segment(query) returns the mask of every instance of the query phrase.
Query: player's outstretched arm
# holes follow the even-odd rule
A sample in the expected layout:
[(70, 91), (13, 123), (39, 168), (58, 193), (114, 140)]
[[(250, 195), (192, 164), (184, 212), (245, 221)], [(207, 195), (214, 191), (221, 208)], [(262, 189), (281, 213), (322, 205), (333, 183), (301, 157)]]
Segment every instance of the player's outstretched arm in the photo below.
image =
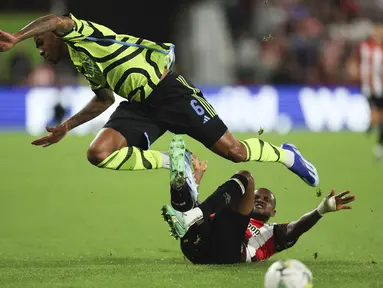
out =
[(304, 233), (311, 229), (322, 217), (325, 214), (329, 212), (334, 212), (346, 209), (352, 209), (351, 205), (350, 207), (345, 205), (352, 202), (356, 199), (354, 195), (350, 196), (346, 196), (351, 192), (348, 190), (343, 192), (336, 196), (335, 196), (335, 189), (333, 189), (329, 195), (325, 198), (315, 210), (304, 215), (298, 220), (290, 223), (287, 226), (287, 238), (289, 241), (293, 241), (297, 239)]
[(47, 126), (46, 128), (49, 133), (47, 136), (43, 137), (32, 142), (32, 145), (47, 147), (51, 145), (60, 141), (68, 132), (76, 127), (89, 121), (100, 115), (102, 113), (113, 104), (115, 100), (114, 95), (112, 90), (104, 88), (102, 88), (95, 91), (96, 95), (83, 109), (73, 116), (65, 121), (61, 124), (53, 128)]
[(95, 95), (92, 99), (83, 109), (63, 123), (67, 126), (69, 130), (71, 130), (78, 126), (79, 126), (97, 117), (113, 104), (115, 100), (115, 98), (112, 90), (106, 88), (102, 88), (95, 91)]
[(64, 34), (72, 30), (75, 26), (75, 22), (71, 18), (62, 16), (58, 16), (53, 14), (49, 14), (35, 20), (23, 28), (19, 31), (13, 34), (8, 33), (0, 30), (0, 52), (4, 52), (9, 50), (16, 44), (26, 39), (31, 38), (46, 32), (54, 31), (58, 34)]

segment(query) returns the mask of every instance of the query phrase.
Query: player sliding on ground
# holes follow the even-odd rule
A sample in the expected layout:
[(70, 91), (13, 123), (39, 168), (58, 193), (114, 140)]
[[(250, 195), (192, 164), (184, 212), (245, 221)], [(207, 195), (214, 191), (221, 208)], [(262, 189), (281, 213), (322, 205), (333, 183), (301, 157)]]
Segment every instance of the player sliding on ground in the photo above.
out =
[[(345, 191), (336, 196), (334, 190), (322, 201), (316, 209), (302, 216), (299, 220), (285, 224), (267, 224), (270, 218), (275, 215), (276, 199), (272, 192), (265, 188), (260, 188), (254, 191), (255, 187), (254, 179), (249, 171), (240, 171), (235, 174), (203, 202), (196, 207), (186, 212), (179, 212), (172, 207), (185, 211), (191, 207), (192, 200), (190, 196), (196, 197), (198, 193), (197, 189), (207, 167), (206, 162), (201, 162), (193, 155), (192, 163), (188, 160), (189, 165), (183, 166), (184, 161), (178, 156), (184, 155), (191, 160), (191, 154), (186, 149), (181, 137), (173, 139), (170, 149), (171, 165), (171, 198), (173, 207), (165, 205), (162, 209), (164, 218), (169, 224), (173, 235), (181, 240), (181, 249), (183, 253), (193, 264), (228, 264), (240, 262), (258, 262), (264, 260), (281, 251), (293, 246), (301, 235), (309, 230), (327, 213), (352, 208), (345, 205), (355, 200), (355, 196), (346, 196), (350, 191)], [(178, 183), (184, 183), (182, 191), (173, 189), (174, 181), (182, 174), (188, 174), (187, 181), (178, 178)], [(194, 177), (190, 169), (194, 164)], [(180, 166), (183, 170), (179, 171)]]
[(297, 149), (292, 144), (284, 144), (279, 147), (256, 138), (239, 141), (230, 133), (211, 105), (206, 100), (200, 90), (178, 73), (171, 71), (174, 61), (174, 45), (154, 42), (128, 35), (118, 35), (107, 27), (88, 21), (78, 19), (71, 14), (64, 16), (57, 16), (52, 14), (37, 19), (16, 33), (10, 34), (0, 30), (0, 52), (10, 50), (15, 44), (33, 37), (42, 57), (49, 61), (56, 63), (69, 56), (78, 71), (84, 75), (95, 94), (94, 98), (78, 113), (54, 128), (47, 127), (48, 135), (32, 142), (32, 144), (46, 147), (58, 142), (72, 129), (98, 116), (114, 103), (114, 92), (127, 100), (121, 103), (90, 145), (87, 153), (88, 161), (97, 167), (118, 170), (137, 170), (169, 168), (169, 157), (164, 153), (148, 149), (166, 130), (178, 134), (186, 134), (197, 140), (217, 154), (234, 162), (256, 161), (263, 162), (280, 162), (311, 186), (317, 186), (319, 181), (318, 175), (314, 166), (304, 159)]

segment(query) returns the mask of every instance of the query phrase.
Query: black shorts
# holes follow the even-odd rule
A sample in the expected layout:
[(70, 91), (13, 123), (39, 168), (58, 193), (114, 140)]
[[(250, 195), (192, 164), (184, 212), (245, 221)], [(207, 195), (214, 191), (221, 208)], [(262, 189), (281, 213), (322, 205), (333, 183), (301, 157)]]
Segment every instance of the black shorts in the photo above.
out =
[(379, 98), (377, 95), (373, 94), (368, 97), (368, 100), (370, 107), (375, 108), (382, 109), (383, 107), (383, 96), (382, 94)]
[(185, 134), (200, 142), (207, 147), (210, 148), (220, 139), (227, 130), (226, 126), (216, 113), (212, 106), (208, 103), (199, 89), (195, 88), (192, 84), (179, 74), (171, 71), (157, 86), (143, 103), (131, 102), (123, 101), (118, 107), (104, 126), (106, 128), (112, 128), (122, 134), (126, 139), (129, 145), (138, 147), (144, 149), (148, 149), (151, 143), (155, 142), (161, 135), (168, 131), (178, 134)]
[(225, 208), (214, 216), (210, 221), (199, 224), (201, 225), (196, 224), (191, 227), (187, 233), (181, 240), (181, 249), (186, 258), (194, 264), (232, 264), (241, 262), (243, 243), (246, 230), (250, 221), (250, 217), (239, 214), (233, 211), (229, 208)]

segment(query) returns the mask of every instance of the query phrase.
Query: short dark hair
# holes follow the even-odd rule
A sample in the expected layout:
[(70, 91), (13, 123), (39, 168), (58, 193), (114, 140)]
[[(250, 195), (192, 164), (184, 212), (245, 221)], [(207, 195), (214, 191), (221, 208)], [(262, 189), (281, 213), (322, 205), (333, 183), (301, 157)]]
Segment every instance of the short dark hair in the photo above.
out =
[(273, 199), (274, 209), (276, 208), (276, 198), (272, 191), (267, 188), (263, 187), (259, 188), (255, 191), (257, 191), (261, 189), (265, 190), (269, 192)]

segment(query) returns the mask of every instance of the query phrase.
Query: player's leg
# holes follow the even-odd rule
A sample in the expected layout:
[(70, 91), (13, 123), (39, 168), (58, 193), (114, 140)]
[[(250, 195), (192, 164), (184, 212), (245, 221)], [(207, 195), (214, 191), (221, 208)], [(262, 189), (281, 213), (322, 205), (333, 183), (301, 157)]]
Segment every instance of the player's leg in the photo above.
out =
[(369, 130), (376, 126), (378, 131), (378, 136), (376, 145), (373, 148), (373, 152), (376, 159), (381, 159), (383, 156), (383, 98), (377, 97), (375, 96), (377, 95), (372, 95), (368, 100), (370, 107), (370, 113), (371, 117), (370, 126)]
[(309, 185), (314, 187), (319, 184), (319, 177), (315, 166), (303, 157), (299, 150), (292, 143), (285, 143), (280, 147), (258, 138), (252, 138), (240, 141), (234, 137), (231, 132), (227, 130), (222, 136), (211, 148), (212, 151), (221, 156), (235, 162), (245, 162), (249, 161), (266, 162), (277, 162), (286, 166), (287, 168), (298, 176)]
[(172, 207), (181, 212), (187, 211), (193, 208), (198, 200), (198, 186), (194, 180), (192, 158), (190, 151), (186, 150), (186, 146), (183, 137), (179, 135), (175, 135), (172, 140), (169, 147), (170, 169), (170, 187), (171, 203)]
[(142, 170), (164, 168), (169, 168), (169, 158), (167, 153), (151, 150), (147, 150), (152, 143), (165, 132), (153, 123), (144, 117), (143, 113), (140, 112), (140, 107), (123, 101), (93, 141), (88, 149), (87, 156), (90, 163), (100, 168), (116, 170)]
[(212, 262), (210, 255), (211, 239), (211, 222), (204, 222), (193, 225), (188, 231), (183, 238), (180, 239), (181, 248), (182, 252), (186, 258), (194, 264), (211, 264)]
[(234, 162), (258, 161), (259, 162), (278, 162), (283, 164), (307, 183), (312, 186), (318, 186), (319, 178), (315, 167), (305, 159), (293, 145), (286, 143), (280, 147), (257, 138), (253, 138), (241, 141), (237, 140), (230, 132), (212, 107), (203, 96), (202, 92), (183, 77), (177, 73), (171, 72), (166, 77), (150, 96), (149, 100), (155, 109), (154, 115), (159, 123), (163, 123), (167, 129), (175, 133), (188, 135), (200, 142), (217, 154)]
[[(205, 214), (210, 215), (211, 211), (218, 210), (213, 220), (207, 219), (201, 223), (197, 223), (192, 226), (181, 240), (181, 248), (183, 253), (192, 263), (199, 264), (227, 264), (240, 262), (241, 258), (241, 248), (243, 240), (249, 221), (249, 214), (253, 211), (254, 201), (254, 179), (250, 173), (246, 171), (241, 171), (237, 173), (247, 178), (242, 182), (248, 183), (245, 192), (239, 200), (235, 200), (238, 193), (234, 192), (243, 189), (238, 186), (233, 188), (234, 199), (230, 201), (229, 205), (222, 204), (222, 194), (220, 189), (206, 200), (201, 209)], [(225, 208), (219, 209), (220, 204), (214, 202), (220, 202)], [(224, 196), (226, 204), (227, 197)], [(205, 203), (207, 207), (204, 207)]]
[(379, 104), (381, 104), (376, 110), (378, 122), (378, 137), (377, 142), (374, 148), (374, 154), (377, 159), (382, 159), (383, 157), (383, 99), (379, 101)]
[(215, 214), (211, 227), (211, 256), (212, 264), (231, 264), (244, 261), (245, 259), (242, 253), (243, 239), (250, 220), (250, 215), (253, 210), (255, 194), (254, 180), (251, 174), (246, 171), (242, 171), (248, 180), (248, 186), (241, 198), (237, 201), (233, 202), (230, 206), (223, 209)]
[(374, 128), (378, 125), (380, 121), (379, 118), (379, 112), (376, 106), (375, 102), (372, 98), (368, 98), (368, 102), (370, 107), (370, 124), (366, 132), (369, 133), (371, 133)]
[(211, 195), (197, 207), (183, 213), (176, 210), (167, 204), (163, 206), (162, 211), (164, 218), (168, 223), (172, 231), (173, 235), (177, 238), (182, 238), (191, 226), (202, 220), (207, 221), (211, 215), (220, 211), (226, 207), (234, 203), (238, 203), (240, 199), (246, 192), (252, 190), (254, 193), (254, 180), (251, 174), (246, 171), (241, 171), (237, 173), (229, 180), (222, 185)]

